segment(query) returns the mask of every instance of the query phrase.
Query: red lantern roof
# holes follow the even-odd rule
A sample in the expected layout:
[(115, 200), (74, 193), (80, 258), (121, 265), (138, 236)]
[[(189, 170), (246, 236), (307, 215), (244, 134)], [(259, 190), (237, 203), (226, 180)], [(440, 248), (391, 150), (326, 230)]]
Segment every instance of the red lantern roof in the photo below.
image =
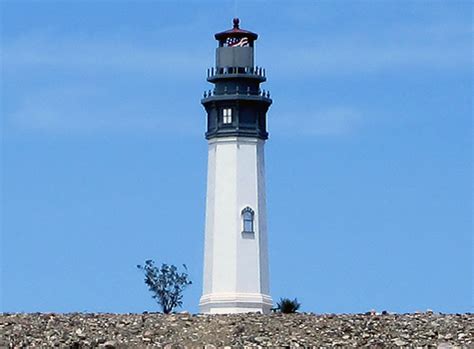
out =
[(239, 19), (234, 17), (233, 22), (233, 28), (229, 30), (215, 34), (215, 38), (220, 41), (224, 40), (230, 37), (242, 38), (243, 37), (248, 37), (249, 40), (256, 40), (258, 36), (257, 34), (249, 31), (243, 30), (239, 28)]

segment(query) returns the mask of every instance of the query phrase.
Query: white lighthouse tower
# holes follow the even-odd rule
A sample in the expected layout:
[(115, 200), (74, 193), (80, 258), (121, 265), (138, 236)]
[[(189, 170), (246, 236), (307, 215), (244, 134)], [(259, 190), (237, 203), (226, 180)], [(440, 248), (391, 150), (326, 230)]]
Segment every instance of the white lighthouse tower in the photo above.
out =
[(214, 35), (219, 44), (216, 50), (216, 65), (208, 71), (208, 81), (215, 84), (214, 90), (205, 93), (202, 102), (207, 112), (208, 168), (205, 239), (203, 292), (200, 302), (200, 308), (202, 313), (226, 313), (257, 312), (268, 313), (273, 305), (269, 290), (264, 153), (264, 144), (268, 136), (266, 128), (266, 113), (272, 102), (268, 92), (260, 90), (260, 84), (266, 80), (264, 69), (254, 66), (254, 44), (258, 34), (240, 29), (238, 19), (233, 20), (233, 29)]

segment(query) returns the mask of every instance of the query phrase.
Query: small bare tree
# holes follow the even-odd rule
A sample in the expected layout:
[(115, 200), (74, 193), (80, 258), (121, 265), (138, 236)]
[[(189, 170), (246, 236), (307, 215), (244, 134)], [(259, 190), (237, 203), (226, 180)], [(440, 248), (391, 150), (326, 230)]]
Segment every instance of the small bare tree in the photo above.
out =
[(153, 298), (160, 304), (164, 313), (168, 314), (172, 312), (174, 308), (182, 306), (183, 291), (187, 286), (192, 284), (187, 273), (187, 267), (183, 264), (185, 271), (180, 273), (175, 265), (162, 264), (160, 268), (156, 267), (153, 260), (146, 260), (144, 265), (137, 265), (138, 269), (142, 270), (145, 275), (145, 282), (149, 289), (153, 294)]

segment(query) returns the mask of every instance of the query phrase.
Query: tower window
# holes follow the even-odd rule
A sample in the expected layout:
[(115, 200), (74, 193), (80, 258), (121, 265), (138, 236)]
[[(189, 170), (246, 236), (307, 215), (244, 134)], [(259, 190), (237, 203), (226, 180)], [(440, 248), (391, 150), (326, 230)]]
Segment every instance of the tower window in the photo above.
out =
[(246, 233), (254, 233), (254, 212), (250, 207), (246, 207), (242, 210), (243, 228), (243, 232)]
[(223, 124), (231, 124), (232, 122), (232, 109), (230, 108), (224, 108), (223, 111)]

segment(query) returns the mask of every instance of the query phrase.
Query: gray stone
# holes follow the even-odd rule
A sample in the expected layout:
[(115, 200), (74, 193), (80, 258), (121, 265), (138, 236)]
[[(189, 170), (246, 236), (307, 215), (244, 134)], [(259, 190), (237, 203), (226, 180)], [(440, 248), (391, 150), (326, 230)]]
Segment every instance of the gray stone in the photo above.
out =
[(263, 343), (268, 341), (270, 339), (267, 337), (259, 336), (261, 337), (256, 337), (254, 338), (255, 342), (259, 343)]
[(55, 314), (0, 314), (0, 347), (93, 347), (110, 348), (145, 347), (149, 348), (202, 347), (209, 349), (220, 347), (270, 346), (281, 347), (285, 346), (324, 347), (340, 346), (345, 347), (433, 347), (444, 345), (454, 348), (473, 347), (474, 339), (473, 330), (474, 314), (442, 314), (430, 315), (425, 312), (417, 314), (386, 314), (382, 316), (357, 314), (326, 315), (304, 314), (279, 314), (263, 315), (253, 314), (207, 315), (180, 314), (166, 315), (157, 313), (137, 314)]
[(408, 343), (403, 340), (399, 338), (397, 338), (396, 340), (395, 338), (394, 344), (397, 346), (406, 346)]
[(104, 343), (99, 345), (99, 347), (105, 348), (108, 349), (112, 349), (116, 348), (117, 343), (114, 341), (107, 341)]

